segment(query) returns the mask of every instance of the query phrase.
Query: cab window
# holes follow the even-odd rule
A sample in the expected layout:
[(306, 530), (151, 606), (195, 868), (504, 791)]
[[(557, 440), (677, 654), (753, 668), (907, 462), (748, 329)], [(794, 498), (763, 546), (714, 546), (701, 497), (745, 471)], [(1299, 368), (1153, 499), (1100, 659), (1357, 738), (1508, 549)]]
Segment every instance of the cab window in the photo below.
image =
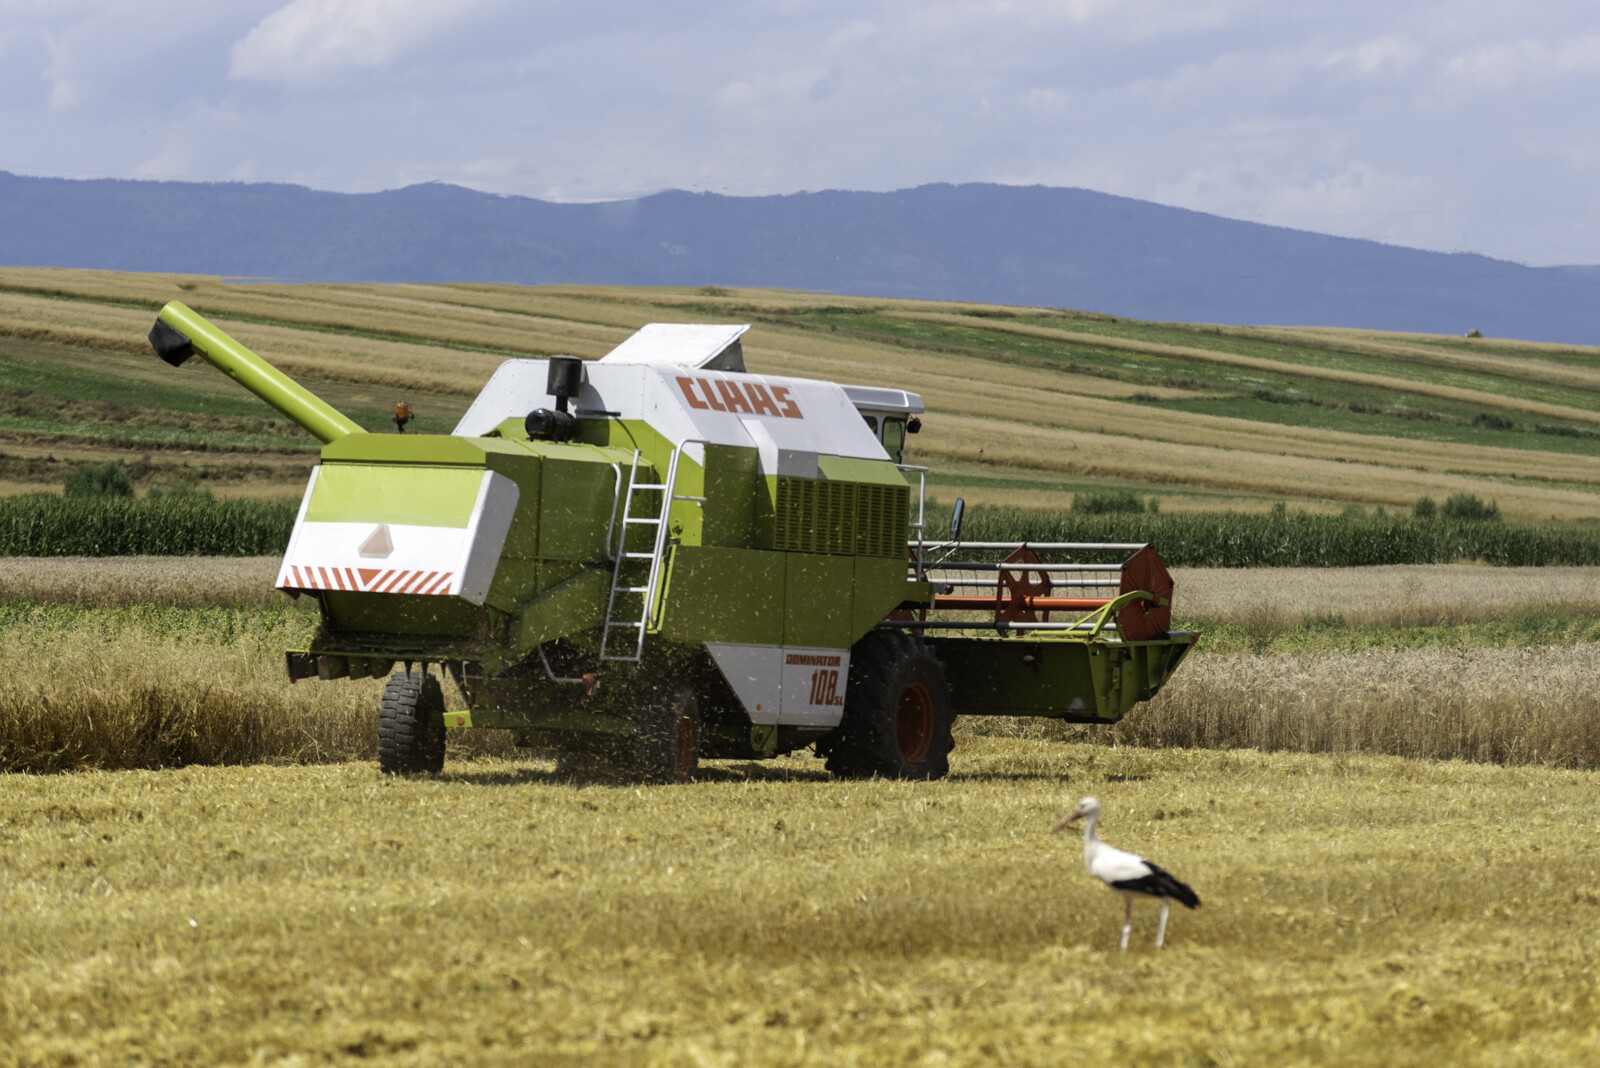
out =
[(888, 455), (897, 463), (903, 462), (903, 452), (906, 434), (906, 421), (902, 419), (893, 419), (885, 418), (883, 425), (881, 441)]

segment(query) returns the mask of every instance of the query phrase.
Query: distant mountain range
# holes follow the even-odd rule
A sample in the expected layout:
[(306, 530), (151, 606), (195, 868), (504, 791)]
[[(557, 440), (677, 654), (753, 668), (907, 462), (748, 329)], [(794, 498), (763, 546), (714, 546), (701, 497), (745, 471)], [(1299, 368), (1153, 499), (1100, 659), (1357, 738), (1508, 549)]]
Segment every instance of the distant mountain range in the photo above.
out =
[(1443, 254), (1256, 224), (1080, 189), (979, 184), (932, 185), (886, 193), (828, 191), (756, 198), (669, 191), (637, 200), (596, 204), (559, 204), (432, 183), (372, 194), (338, 194), (282, 184), (43, 180), (0, 172), (0, 264), (202, 273), (297, 281), (769, 286), (854, 294), (1064, 307), (1142, 319), (1247, 324), (1321, 325), (1495, 336), (1600, 345), (1600, 266), (1532, 268), (1473, 254)]

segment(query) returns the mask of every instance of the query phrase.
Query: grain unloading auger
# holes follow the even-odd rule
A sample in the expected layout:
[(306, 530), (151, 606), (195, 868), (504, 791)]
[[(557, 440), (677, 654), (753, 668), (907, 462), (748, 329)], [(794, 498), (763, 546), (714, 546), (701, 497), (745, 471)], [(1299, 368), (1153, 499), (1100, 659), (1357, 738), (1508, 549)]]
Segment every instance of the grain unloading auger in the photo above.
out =
[[(1109, 724), (1164, 685), (1196, 636), (1169, 630), (1171, 581), (1153, 549), (1138, 545), (1017, 545), (928, 540), (923, 530), (924, 470), (899, 464), (906, 434), (924, 408), (916, 393), (746, 373), (739, 339), (747, 327), (651, 323), (601, 359), (509, 360), (500, 366), (451, 435), (369, 434), (181, 304), (164, 307), (149, 340), (175, 367), (196, 352), (324, 442), (276, 581), (281, 590), (317, 598), (322, 620), (309, 647), (286, 654), (290, 679), (389, 676), (379, 712), (379, 765), (385, 772), (438, 771), (449, 729), (502, 728), (568, 762), (605, 760), (646, 779), (685, 780), (703, 757), (764, 758), (812, 745), (837, 774), (931, 778), (946, 774), (956, 714), (1006, 714)], [(433, 665), (450, 674), (468, 706), (448, 713)]]

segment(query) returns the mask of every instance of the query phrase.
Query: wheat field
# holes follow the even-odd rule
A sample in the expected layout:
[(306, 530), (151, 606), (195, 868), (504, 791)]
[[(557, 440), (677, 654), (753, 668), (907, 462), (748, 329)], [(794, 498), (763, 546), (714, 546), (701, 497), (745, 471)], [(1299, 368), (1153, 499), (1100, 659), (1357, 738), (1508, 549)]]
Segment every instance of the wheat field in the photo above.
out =
[[(100, 607), (143, 605), (159, 607), (278, 607), (290, 603), (289, 597), (273, 586), (281, 561), (279, 557), (218, 557), (129, 556), (125, 557), (0, 557), (0, 602), (29, 602)], [(315, 612), (314, 604), (306, 600), (305, 609)]]
[[(1600, 611), (1599, 568), (1500, 568), (1442, 565), (1424, 568), (1176, 570), (1175, 614), (1182, 625), (1214, 628), (1159, 697), (1114, 728), (1067, 728), (1048, 722), (962, 721), (965, 733), (1193, 747), (1366, 753), (1515, 764), (1600, 767), (1600, 712), (1590, 688), (1598, 670), (1592, 622)], [(0, 769), (42, 771), (81, 767), (160, 767), (195, 763), (312, 762), (371, 759), (380, 682), (289, 683), (284, 678), (282, 652), (308, 640), (317, 614), (271, 589), (274, 558), (12, 558), (0, 560), (0, 659), (27, 668), (0, 675)], [(457, 748), (463, 753), (512, 754), (506, 737), (498, 732), (474, 732)], [(1530, 613), (1557, 624), (1521, 629), (1494, 624)], [(1300, 628), (1309, 620), (1328, 641), (1310, 643)]]
[(1213, 623), (1262, 623), (1283, 627), (1334, 615), (1350, 625), (1383, 627), (1447, 625), (1505, 617), (1527, 609), (1555, 606), (1600, 617), (1600, 567), (1499, 567), (1447, 564), (1324, 568), (1229, 569), (1206, 568), (1173, 568), (1175, 610), (1182, 618)]
[[(1356, 625), (1386, 626), (1459, 622), (1504, 616), (1531, 605), (1563, 604), (1600, 613), (1600, 567), (1498, 567), (1446, 564), (1334, 568), (1172, 568), (1176, 589), (1175, 606), (1181, 618), (1204, 623), (1247, 623), (1265, 618), (1280, 626), (1335, 614)], [(272, 587), (281, 561), (278, 557), (134, 557), (0, 557), (0, 602), (32, 601), (102, 607), (142, 604), (177, 607), (280, 606), (291, 602)]]

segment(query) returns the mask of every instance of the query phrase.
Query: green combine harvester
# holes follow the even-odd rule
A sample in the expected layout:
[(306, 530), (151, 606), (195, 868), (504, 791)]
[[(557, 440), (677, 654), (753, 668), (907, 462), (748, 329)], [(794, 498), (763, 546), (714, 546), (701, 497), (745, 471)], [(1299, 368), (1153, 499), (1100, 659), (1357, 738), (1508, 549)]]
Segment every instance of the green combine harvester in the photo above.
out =
[[(747, 373), (740, 344), (745, 325), (648, 324), (601, 359), (506, 360), (450, 435), (368, 433), (179, 302), (164, 307), (149, 337), (158, 355), (176, 367), (196, 352), (323, 442), (275, 585), (318, 601), (321, 623), (308, 647), (286, 653), (291, 680), (389, 677), (378, 713), (380, 769), (386, 773), (438, 772), (449, 730), (509, 728), (522, 746), (553, 752), (564, 767), (603, 764), (649, 781), (691, 780), (701, 758), (768, 758), (812, 745), (836, 775), (935, 778), (946, 775), (956, 715), (1036, 716), (1108, 724), (1160, 690), (1197, 637), (1169, 630), (1172, 580), (1149, 545), (962, 543), (959, 501), (948, 539), (924, 531), (925, 470), (899, 462), (924, 405), (913, 392)], [(447, 711), (436, 667), (456, 683), (467, 707)]]

